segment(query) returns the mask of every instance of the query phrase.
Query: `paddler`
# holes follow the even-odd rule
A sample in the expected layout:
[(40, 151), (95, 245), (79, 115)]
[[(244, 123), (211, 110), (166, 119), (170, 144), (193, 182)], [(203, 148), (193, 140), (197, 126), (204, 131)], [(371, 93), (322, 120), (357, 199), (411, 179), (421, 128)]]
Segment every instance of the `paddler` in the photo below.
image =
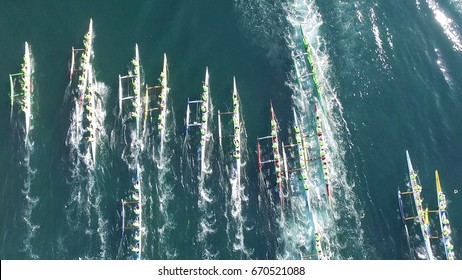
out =
[(236, 137), (233, 141), (235, 148), (239, 148), (239, 141)]
[(442, 223), (445, 225), (449, 225), (449, 221), (446, 216), (444, 212), (442, 215)]
[(140, 192), (137, 191), (133, 192), (132, 197), (135, 201), (139, 201), (140, 197), (139, 193)]
[(135, 242), (136, 241), (140, 241), (141, 235), (140, 237), (140, 232), (137, 228), (137, 230), (135, 230), (134, 237)]
[(300, 131), (299, 127), (296, 125), (295, 127), (294, 125), (294, 130), (297, 135)]
[(448, 225), (444, 225), (446, 226), (443, 226), (443, 232), (442, 232), (444, 236), (450, 236), (448, 235), (452, 232), (451, 231)]
[(140, 215), (141, 211), (139, 203), (137, 203), (136, 207), (133, 209), (135, 210), (133, 210), (136, 215)]
[(441, 192), (440, 191), (438, 197), (440, 201), (441, 199), (442, 201), (445, 200), (445, 195)]
[(276, 122), (273, 118), (271, 121), (271, 126), (273, 129), (276, 125)]
[(139, 115), (135, 112), (130, 112), (129, 115), (129, 117), (133, 118), (137, 118), (138, 116)]
[(300, 144), (301, 142), (301, 136), (298, 134), (296, 134), (296, 138), (295, 136), (297, 144)]
[(439, 210), (445, 210), (446, 208), (446, 202), (445, 201), (441, 201), (439, 204)]
[(277, 149), (278, 148), (278, 144), (275, 138), (273, 140), (272, 147), (273, 149)]
[(131, 247), (131, 251), (137, 253), (140, 251), (140, 247), (139, 249), (140, 245), (138, 241), (136, 244), (136, 245)]
[(274, 160), (277, 161), (279, 160), (279, 155), (280, 154), (276, 153), (274, 155)]
[(322, 162), (323, 161), (326, 160), (326, 154), (324, 149), (321, 149), (320, 153), (321, 157)]
[(322, 130), (320, 125), (317, 125), (316, 131), (318, 136), (321, 137), (322, 135)]
[(138, 181), (137, 179), (134, 185), (134, 189), (137, 191), (139, 191), (140, 187), (139, 179)]
[(276, 181), (277, 184), (279, 184), (283, 181), (282, 180), (280, 176), (280, 173), (278, 173)]

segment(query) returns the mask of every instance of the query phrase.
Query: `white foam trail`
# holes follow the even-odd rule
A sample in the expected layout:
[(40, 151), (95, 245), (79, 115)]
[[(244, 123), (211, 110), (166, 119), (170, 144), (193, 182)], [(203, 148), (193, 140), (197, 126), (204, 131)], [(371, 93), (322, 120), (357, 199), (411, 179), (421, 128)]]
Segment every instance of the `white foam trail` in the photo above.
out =
[[(174, 193), (175, 172), (171, 167), (171, 162), (174, 152), (172, 145), (179, 145), (176, 140), (175, 128), (175, 120), (173, 108), (167, 109), (166, 118), (167, 118), (164, 138), (165, 142), (160, 148), (155, 142), (150, 144), (152, 148), (152, 159), (157, 167), (157, 179), (154, 186), (157, 194), (156, 202), (152, 201), (152, 194), (151, 197), (151, 214), (150, 219), (152, 224), (157, 224), (157, 230), (156, 239), (159, 242), (158, 247), (158, 253), (161, 259), (175, 259), (178, 255), (177, 250), (170, 245), (171, 241), (170, 236), (176, 226), (175, 218), (171, 210), (172, 204), (175, 198)], [(158, 205), (158, 209), (154, 209), (154, 205)]]
[(244, 231), (247, 229), (245, 225), (247, 218), (246, 214), (248, 211), (248, 202), (249, 198), (245, 187), (249, 185), (245, 167), (248, 160), (247, 139), (247, 133), (245, 127), (245, 122), (243, 118), (242, 108), (239, 104), (240, 134), (240, 179), (238, 182), (238, 171), (236, 168), (236, 161), (232, 152), (235, 148), (231, 138), (234, 134), (232, 118), (231, 115), (221, 117), (220, 123), (223, 134), (220, 149), (220, 159), (218, 165), (220, 177), (219, 184), (223, 188), (225, 207), (224, 215), (226, 220), (227, 248), (231, 259), (249, 259), (253, 250), (246, 248)]
[[(345, 153), (354, 146), (350, 141), (350, 134), (343, 115), (343, 108), (337, 96), (335, 87), (330, 84), (331, 67), (328, 54), (325, 50), (325, 44), (319, 33), (319, 26), (324, 23), (314, 1), (295, 0), (293, 5), (287, 5), (288, 19), (296, 29), (301, 25), (310, 44), (314, 63), (316, 64), (318, 80), (323, 90), (322, 102), (325, 112), (320, 116), (324, 134), (323, 135), (328, 148), (327, 153), (330, 157), (329, 169), (331, 182), (332, 203), (331, 210), (326, 212), (319, 202), (313, 204), (314, 214), (322, 230), (324, 253), (331, 259), (341, 259), (353, 257), (348, 253), (344, 254), (346, 248), (357, 250), (357, 255), (364, 255), (364, 233), (361, 227), (361, 218), (364, 214), (354, 193), (355, 184), (348, 179), (348, 169), (345, 164)], [(297, 79), (293, 78), (288, 84), (295, 90), (294, 103), (302, 117), (300, 124), (312, 132), (314, 122), (313, 107), (311, 90), (302, 89), (294, 83)], [(287, 36), (289, 46), (295, 51), (300, 44), (302, 38), (291, 31)], [(323, 189), (324, 187), (317, 174), (313, 179), (316, 184), (315, 189)], [(312, 163), (311, 168), (319, 168), (319, 162), (317, 166)], [(320, 172), (312, 169), (311, 175)], [(313, 142), (308, 143), (313, 148)], [(315, 151), (314, 155), (320, 153)]]
[[(32, 141), (34, 124), (33, 117), (34, 112), (37, 112), (37, 104), (33, 102), (34, 96), (37, 96), (39, 93), (34, 85), (35, 61), (32, 51), (30, 51), (31, 78), (32, 82), (31, 89), (31, 117), (30, 130), (28, 133), (25, 129), (25, 124), (20, 126), (24, 128), (23, 141), (14, 141), (17, 139), (13, 139), (14, 142), (23, 142), (24, 146), (17, 147), (18, 157), (21, 158), (19, 162), (21, 171), (24, 170), (24, 180), (21, 192), (25, 202), (22, 211), (22, 220), (26, 227), (27, 234), (23, 242), (23, 247), (18, 249), (23, 252), (26, 252), (29, 258), (34, 259), (38, 259), (40, 256), (36, 254), (32, 244), (37, 232), (40, 228), (40, 225), (34, 224), (32, 220), (32, 215), (40, 199), (39, 197), (32, 195), (32, 183), (35, 177), (36, 169), (33, 168), (31, 164), (31, 158), (33, 157), (35, 146), (33, 140)], [(24, 113), (21, 112), (18, 116), (21, 121), (15, 121), (11, 118), (12, 124), (16, 125), (20, 123), (24, 124)], [(11, 117), (13, 116), (13, 109), (11, 112)]]
[(266, 57), (268, 61), (276, 67), (278, 67), (284, 63), (286, 58), (282, 55), (285, 50), (283, 29), (281, 27), (281, 22), (285, 21), (282, 1), (254, 0), (255, 1), (239, 0), (234, 0), (234, 6), (239, 12), (241, 22), (244, 26), (244, 30), (250, 31), (249, 41), (259, 46), (261, 50), (266, 51)]
[[(208, 112), (209, 112), (206, 136), (205, 153), (204, 166), (205, 164), (205, 170), (199, 171), (198, 180), (198, 193), (199, 225), (196, 238), (202, 248), (203, 253), (202, 257), (206, 259), (217, 259), (219, 256), (219, 251), (216, 251), (209, 242), (209, 238), (217, 232), (217, 219), (219, 219), (213, 209), (216, 209), (220, 207), (215, 207), (218, 201), (215, 190), (207, 182), (213, 173), (212, 161), (214, 149), (214, 142), (212, 130), (214, 126), (214, 117), (213, 110), (214, 108), (212, 100), (209, 95), (209, 107)], [(202, 166), (199, 162), (198, 167)]]
[[(382, 62), (383, 68), (388, 69), (391, 67), (387, 64), (388, 58), (384, 49), (383, 42), (381, 38), (380, 30), (378, 25), (377, 18), (377, 17), (375, 13), (374, 7), (370, 7), (370, 18), (372, 26), (372, 29), (374, 36), (377, 48), (376, 53), (380, 61)], [(386, 42), (392, 45), (392, 38), (387, 29), (387, 35)]]
[[(97, 81), (92, 63), (94, 55), (93, 51), (91, 52), (88, 67), (88, 86), (92, 88), (95, 92), (93, 117), (96, 119), (94, 130), (96, 135), (96, 163), (93, 159), (91, 145), (85, 140), (87, 132), (84, 124), (87, 120), (85, 119), (82, 105), (80, 104), (79, 97), (76, 98), (72, 109), (70, 122), (65, 143), (69, 150), (68, 156), (62, 160), (70, 164), (69, 171), (70, 177), (67, 183), (71, 186), (71, 195), (66, 206), (66, 221), (71, 233), (67, 236), (59, 237), (64, 240), (71, 238), (77, 234), (81, 235), (83, 240), (81, 253), (89, 256), (97, 256), (102, 259), (106, 259), (109, 250), (108, 241), (109, 226), (107, 218), (104, 216), (102, 206), (105, 198), (104, 192), (98, 179), (98, 174), (104, 170), (103, 162), (106, 156), (102, 147), (99, 143), (107, 142), (108, 139), (104, 124), (106, 113), (104, 106), (108, 96), (108, 88), (104, 83)], [(66, 90), (66, 96), (71, 96), (75, 94), (80, 94), (78, 86), (71, 82)], [(93, 37), (89, 39), (93, 46), (94, 32)]]
[(34, 253), (34, 249), (32, 245), (32, 242), (40, 226), (33, 223), (32, 220), (32, 215), (33, 211), (36, 207), (40, 199), (31, 195), (31, 185), (33, 180), (35, 176), (36, 170), (33, 170), (30, 163), (30, 160), (33, 153), (34, 147), (33, 143), (28, 140), (26, 140), (25, 154), (23, 163), (26, 172), (25, 177), (24, 184), (23, 188), (21, 192), (25, 199), (25, 207), (23, 211), (23, 220), (26, 225), (27, 232), (27, 236), (23, 242), (24, 247), (22, 250), (28, 254), (31, 259), (38, 259), (40, 255)]

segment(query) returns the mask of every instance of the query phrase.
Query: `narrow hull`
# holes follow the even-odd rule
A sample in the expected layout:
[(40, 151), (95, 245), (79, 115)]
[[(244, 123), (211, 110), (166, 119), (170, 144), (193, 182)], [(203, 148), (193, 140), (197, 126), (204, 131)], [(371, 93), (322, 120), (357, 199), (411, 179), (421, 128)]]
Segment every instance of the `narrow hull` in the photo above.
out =
[(278, 189), (280, 205), (282, 208), (283, 204), (283, 197), (284, 197), (282, 185), (281, 165), (279, 147), (279, 143), (277, 133), (277, 125), (275, 116), (272, 104), (270, 104), (271, 116), (271, 131), (272, 139), (273, 157), (275, 169), (276, 177), (276, 184)]
[(135, 110), (136, 114), (135, 118), (136, 122), (136, 137), (138, 138), (140, 137), (140, 133), (141, 111), (142, 107), (141, 102), (141, 84), (140, 63), (138, 46), (136, 43), (135, 50), (135, 57), (133, 62), (134, 80), (134, 93), (136, 102), (136, 106)]
[(25, 127), (26, 135), (28, 135), (30, 130), (31, 114), (31, 102), (32, 80), (32, 73), (31, 56), (29, 46), (27, 42), (25, 44), (24, 69), (25, 67), (24, 78), (24, 89), (23, 94), (24, 94), (23, 98), (24, 102), (25, 124)]
[(414, 201), (418, 215), (418, 220), (422, 235), (424, 239), (424, 243), (427, 255), (430, 260), (434, 259), (431, 248), (430, 239), (429, 225), (425, 217), (425, 210), (423, 209), (421, 195), (420, 197), (421, 188), (417, 181), (417, 176), (413, 168), (410, 157), (408, 151), (406, 151), (406, 155), (408, 168)]
[(241, 134), (240, 111), (240, 103), (239, 101), (237, 88), (235, 78), (233, 78), (233, 120), (234, 128), (233, 126), (234, 136), (234, 145), (235, 147), (234, 156), (236, 160), (236, 175), (237, 185), (240, 186), (240, 179), (241, 157)]
[(209, 77), (208, 68), (206, 68), (205, 80), (204, 80), (202, 96), (201, 112), (201, 116), (200, 135), (201, 133), (200, 142), (200, 153), (201, 171), (202, 175), (205, 171), (205, 157), (207, 138), (208, 125), (209, 109)]
[(316, 134), (318, 139), (319, 150), (322, 166), (322, 177), (325, 183), (326, 193), (328, 201), (329, 205), (331, 200), (330, 185), (330, 175), (329, 168), (327, 160), (327, 151), (322, 128), (321, 121), (319, 113), (318, 107), (315, 103), (316, 130)]
[(162, 145), (165, 140), (166, 126), (167, 104), (167, 96), (169, 91), (168, 84), (168, 71), (167, 58), (166, 54), (164, 54), (164, 58), (163, 69), (160, 77), (161, 81), (161, 93), (159, 98), (160, 100), (160, 111), (158, 129), (160, 134), (160, 138), (161, 144)]
[(442, 239), (443, 245), (445, 249), (446, 258), (449, 260), (454, 260), (454, 253), (453, 249), (452, 240), (450, 236), (450, 226), (449, 221), (447, 215), (447, 209), (446, 211), (447, 203), (446, 198), (442, 190), (439, 177), (438, 171), (435, 171), (435, 177), (437, 193), (438, 205), (438, 211), (441, 233), (442, 231)]

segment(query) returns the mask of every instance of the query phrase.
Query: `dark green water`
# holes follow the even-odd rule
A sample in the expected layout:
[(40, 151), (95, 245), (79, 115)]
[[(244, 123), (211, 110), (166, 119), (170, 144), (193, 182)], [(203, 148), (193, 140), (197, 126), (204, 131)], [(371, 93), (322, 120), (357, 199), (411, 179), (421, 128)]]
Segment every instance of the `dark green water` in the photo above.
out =
[[(277, 201), (262, 202), (273, 190), (259, 186), (255, 140), (270, 133), (269, 100), (273, 103), (279, 123), (281, 140), (288, 144), (294, 103), (308, 133), (312, 128), (313, 100), (310, 88), (300, 91), (294, 78), (291, 52), (300, 47), (300, 36), (296, 31), (301, 23), (312, 47), (321, 85), (324, 89), (322, 119), (331, 158), (330, 166), (333, 203), (329, 212), (318, 211), (325, 253), (332, 259), (421, 259), (424, 251), (418, 227), (409, 224), (410, 241), (408, 245), (399, 216), (396, 192), (399, 186), (403, 191), (407, 182), (405, 152), (408, 148), (424, 188), (423, 196), (430, 209), (436, 209), (434, 170), (438, 169), (448, 202), (456, 258), (460, 258), (462, 215), (458, 207), (462, 201), (461, 194), (462, 107), (460, 66), (462, 62), (462, 9), (457, 1), (315, 1), (311, 0), (277, 1), (110, 1), (26, 1), (17, 2), (5, 1), (0, 12), (0, 78), (0, 131), (0, 181), (2, 185), (0, 212), (0, 258), (5, 259), (129, 259), (129, 241), (121, 239), (120, 200), (129, 197), (134, 164), (122, 133), (131, 129), (118, 117), (117, 74), (124, 74), (138, 44), (146, 83), (154, 85), (161, 70), (163, 53), (167, 54), (169, 62), (170, 108), (166, 150), (163, 157), (158, 157), (156, 137), (148, 133), (139, 161), (141, 166), (144, 198), (144, 224), (143, 259), (260, 259), (297, 258), (311, 250), (302, 248), (312, 236), (301, 207), (284, 208), (286, 218), (281, 226)], [(96, 168), (88, 170), (71, 156), (72, 147), (66, 142), (73, 106), (67, 89), (71, 46), (81, 47), (91, 17), (94, 24), (94, 70), (101, 89), (105, 118)], [(233, 75), (237, 81), (247, 138), (241, 191), (238, 200), (231, 198), (230, 160), (221, 158), (218, 144), (217, 111), (230, 109)], [(206, 65), (209, 69), (213, 112), (209, 129), (213, 136), (207, 155), (208, 171), (203, 180), (198, 177), (196, 133), (184, 146), (184, 120), (187, 98), (199, 99)], [(31, 45), (35, 72), (31, 144), (25, 146), (21, 115), (16, 111), (10, 116), (8, 74), (20, 71), (25, 40)], [(315, 190), (324, 188), (318, 172), (319, 162), (313, 162), (310, 172)], [(433, 254), (444, 259), (443, 247), (433, 239)], [(235, 201), (243, 202), (240, 211), (233, 212)], [(315, 141), (310, 141), (310, 152), (315, 150)], [(431, 229), (439, 230), (434, 222)]]

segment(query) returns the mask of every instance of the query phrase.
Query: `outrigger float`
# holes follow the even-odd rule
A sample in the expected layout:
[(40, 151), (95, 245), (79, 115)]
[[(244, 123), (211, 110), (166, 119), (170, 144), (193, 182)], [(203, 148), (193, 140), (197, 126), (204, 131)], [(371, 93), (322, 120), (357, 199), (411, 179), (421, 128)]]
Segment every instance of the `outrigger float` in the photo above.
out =
[[(209, 98), (210, 89), (209, 88), (209, 78), (208, 67), (206, 68), (205, 79), (202, 88), (201, 100), (188, 100), (187, 107), (185, 124), (185, 128), (186, 136), (188, 135), (190, 127), (200, 127), (200, 147), (199, 149), (200, 153), (201, 175), (205, 170), (205, 153), (207, 141), (208, 122), (210, 105)], [(191, 111), (190, 106), (195, 105), (197, 106), (201, 116), (199, 120), (195, 120), (191, 123)]]
[[(82, 121), (83, 128), (87, 134), (85, 138), (86, 142), (90, 144), (93, 163), (96, 163), (97, 136), (96, 132), (98, 131), (97, 126), (96, 101), (95, 94), (95, 87), (93, 79), (92, 65), (93, 51), (93, 28), (92, 19), (90, 19), (89, 28), (88, 32), (85, 34), (83, 42), (84, 47), (83, 49), (79, 49), (72, 47), (70, 71), (69, 76), (70, 84), (72, 83), (74, 75), (78, 74), (78, 84), (77, 82), (78, 93), (76, 105), (76, 115), (78, 119)], [(79, 60), (75, 58), (80, 56)]]
[[(133, 254), (133, 258), (136, 260), (140, 260), (142, 255), (142, 233), (144, 230), (142, 226), (142, 196), (141, 179), (139, 175), (140, 169), (138, 165), (136, 167), (133, 188), (131, 191), (131, 196), (129, 200), (121, 200), (122, 212), (122, 237), (123, 239), (126, 230), (133, 230), (132, 240), (134, 244), (130, 245), (130, 250)], [(126, 222), (127, 215), (126, 206), (129, 211), (130, 218), (130, 223), (127, 227)]]
[[(21, 66), (21, 73), (9, 74), (10, 84), (10, 95), (11, 113), (12, 115), (15, 98), (20, 98), (21, 110), (25, 116), (25, 133), (27, 138), (30, 131), (30, 123), (32, 118), (31, 109), (31, 95), (33, 91), (32, 72), (32, 59), (30, 50), (29, 46), (27, 42), (25, 42), (25, 52), (22, 65)], [(19, 80), (20, 90), (17, 92), (15, 85)]]
[(232, 137), (233, 141), (234, 150), (232, 154), (235, 161), (235, 166), (237, 185), (240, 185), (241, 163), (241, 132), (240, 109), (240, 100), (238, 94), (235, 77), (233, 79), (233, 91), (232, 96), (233, 108), (232, 112), (222, 112), (218, 111), (218, 118), (219, 140), (220, 148), (224, 147), (222, 146), (222, 139), (227, 136), (222, 136), (222, 123), (221, 118), (225, 115), (231, 115), (233, 124), (233, 134), (228, 136)]
[[(398, 198), (401, 220), (406, 227), (406, 221), (410, 220), (417, 221), (419, 224), (424, 242), (426, 252), (428, 259), (433, 260), (434, 258), (431, 248), (430, 237), (430, 230), (428, 214), (428, 208), (424, 210), (423, 203), (423, 199), (421, 195), (422, 187), (416, 171), (413, 168), (409, 154), (409, 153), (406, 149), (406, 156), (409, 174), (411, 190), (402, 192), (398, 189)], [(413, 216), (406, 217), (405, 213), (402, 199), (402, 195), (411, 195), (413, 199), (414, 204), (417, 215)]]
[[(135, 120), (136, 130), (136, 138), (137, 140), (140, 136), (141, 116), (142, 112), (141, 89), (141, 69), (139, 55), (138, 45), (136, 43), (135, 48), (135, 56), (131, 62), (132, 70), (130, 70), (128, 74), (124, 76), (119, 75), (119, 115), (122, 111), (122, 107), (123, 101), (131, 100), (132, 105), (132, 109), (129, 113), (129, 117), (133, 118)], [(123, 80), (127, 80), (131, 81), (132, 94), (128, 89), (128, 94), (124, 94), (123, 85)]]
[[(278, 189), (280, 205), (282, 210), (283, 204), (283, 199), (284, 197), (282, 185), (282, 161), (281, 156), (279, 150), (279, 144), (277, 132), (278, 128), (276, 119), (273, 108), (272, 104), (270, 101), (271, 123), (271, 136), (257, 137), (258, 169), (261, 174), (262, 172), (262, 168), (264, 164), (270, 163), (274, 163), (274, 169), (276, 176), (276, 184)], [(272, 155), (272, 159), (262, 161), (261, 156), (261, 146), (260, 141), (270, 139), (271, 139)]]

